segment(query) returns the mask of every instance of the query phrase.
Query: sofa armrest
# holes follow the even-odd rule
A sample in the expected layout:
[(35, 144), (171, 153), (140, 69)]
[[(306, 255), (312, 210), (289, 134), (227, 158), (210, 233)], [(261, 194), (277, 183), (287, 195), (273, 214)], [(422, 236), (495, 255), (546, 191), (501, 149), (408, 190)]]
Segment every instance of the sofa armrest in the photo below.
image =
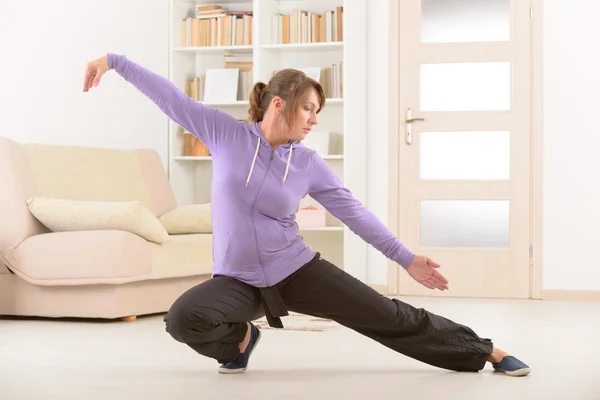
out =
[(170, 235), (183, 234), (212, 233), (212, 224), (210, 210), (210, 203), (206, 203), (202, 204), (196, 204), (181, 206), (167, 212), (158, 218), (167, 231)]
[(11, 273), (9, 269), (2, 263), (0, 263), (0, 274), (9, 274)]

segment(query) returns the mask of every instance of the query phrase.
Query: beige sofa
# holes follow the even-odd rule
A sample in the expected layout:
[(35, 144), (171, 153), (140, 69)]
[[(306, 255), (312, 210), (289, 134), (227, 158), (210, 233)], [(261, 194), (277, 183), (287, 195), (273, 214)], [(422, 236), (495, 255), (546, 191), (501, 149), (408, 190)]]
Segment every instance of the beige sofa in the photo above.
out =
[[(123, 150), (19, 143), (0, 137), (0, 315), (55, 317), (122, 318), (131, 321), (135, 316), (165, 312), (179, 295), (189, 288), (209, 279), (212, 271), (212, 236), (206, 224), (196, 231), (189, 226), (197, 215), (189, 214), (198, 211), (191, 206), (178, 207), (158, 155), (152, 150)], [(94, 205), (97, 219), (100, 205), (139, 202), (148, 213), (144, 220), (147, 226), (166, 231), (167, 240), (161, 243), (154, 242), (125, 228), (108, 229), (103, 228), (81, 229), (81, 224), (89, 216), (71, 215), (66, 218), (54, 218), (60, 230), (52, 230), (44, 223), (32, 211), (30, 199), (39, 199), (34, 204), (48, 214), (62, 208), (52, 206), (53, 202), (60, 201)], [(169, 220), (170, 216), (184, 217), (187, 226), (177, 227), (177, 218)], [(134, 221), (133, 216), (130, 221), (108, 221), (117, 225)], [(100, 218), (98, 223), (108, 223)]]

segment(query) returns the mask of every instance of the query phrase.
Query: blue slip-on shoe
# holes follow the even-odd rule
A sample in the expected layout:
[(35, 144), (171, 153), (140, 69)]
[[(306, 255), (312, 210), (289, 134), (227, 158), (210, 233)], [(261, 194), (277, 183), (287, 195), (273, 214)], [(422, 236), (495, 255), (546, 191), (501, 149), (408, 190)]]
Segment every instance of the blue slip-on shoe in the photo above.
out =
[(259, 329), (251, 323), (250, 326), (251, 331), (250, 336), (250, 340), (246, 349), (244, 352), (239, 354), (237, 358), (233, 361), (228, 363), (222, 364), (219, 368), (219, 373), (224, 374), (236, 374), (245, 372), (247, 368), (250, 356), (256, 347), (261, 337), (261, 333)]
[(512, 356), (505, 356), (501, 361), (496, 363), (492, 363), (494, 370), (498, 372), (502, 372), (510, 376), (523, 376), (527, 375), (531, 372), (530, 367), (522, 362), (516, 358)]

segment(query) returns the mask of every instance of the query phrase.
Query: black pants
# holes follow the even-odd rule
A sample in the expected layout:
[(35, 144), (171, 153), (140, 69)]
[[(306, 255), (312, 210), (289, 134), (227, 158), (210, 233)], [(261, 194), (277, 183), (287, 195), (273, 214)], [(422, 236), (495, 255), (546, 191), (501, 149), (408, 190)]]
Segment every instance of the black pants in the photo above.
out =
[[(434, 366), (455, 371), (480, 371), (494, 348), (490, 340), (481, 338), (469, 328), (442, 317), (394, 299), (387, 298), (339, 268), (318, 256), (295, 273), (276, 285), (287, 310), (307, 315), (331, 319), (368, 337), (395, 351)], [(188, 290), (173, 305), (165, 317), (166, 329), (177, 341), (184, 343), (200, 354), (215, 359), (221, 363), (233, 360), (239, 353), (238, 344), (243, 341), (247, 330), (247, 322), (263, 317), (265, 313), (264, 300), (260, 290), (229, 277), (218, 276)]]

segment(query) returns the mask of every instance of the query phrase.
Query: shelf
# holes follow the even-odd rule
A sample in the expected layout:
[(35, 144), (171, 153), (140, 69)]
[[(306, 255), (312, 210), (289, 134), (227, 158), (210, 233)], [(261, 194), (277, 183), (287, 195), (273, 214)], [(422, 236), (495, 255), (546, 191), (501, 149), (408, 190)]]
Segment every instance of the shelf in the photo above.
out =
[(344, 227), (338, 226), (328, 226), (326, 227), (306, 228), (304, 228), (300, 227), (299, 230), (302, 231), (337, 231), (342, 232), (344, 229)]
[(329, 51), (341, 49), (343, 48), (343, 42), (320, 42), (316, 43), (303, 43), (281, 44), (275, 44), (261, 45), (260, 48), (265, 50), (278, 51)]
[(210, 156), (176, 156), (172, 159), (179, 161), (208, 161), (212, 160), (212, 157)]
[[(222, 103), (209, 103), (201, 101), (200, 103), (207, 106), (212, 107), (226, 107), (245, 106), (249, 105), (249, 100), (237, 100), (237, 101)], [(343, 98), (329, 98), (326, 101), (326, 105), (343, 104), (344, 100)]]
[(179, 47), (173, 48), (173, 52), (190, 53), (194, 54), (213, 53), (220, 53), (230, 51), (248, 52), (253, 50), (253, 45), (243, 45), (241, 46), (214, 46), (192, 47)]
[(187, 3), (193, 6), (200, 5), (213, 5), (217, 4), (219, 5), (226, 4), (247, 3), (251, 3), (254, 1), (252, 0), (177, 0), (183, 3)]
[(230, 107), (238, 106), (242, 106), (249, 105), (249, 101), (247, 100), (238, 100), (238, 101), (222, 103), (213, 103), (199, 102), (202, 104), (211, 107), (221, 107), (232, 106)]
[(186, 2), (191, 3), (195, 5), (212, 5), (219, 4), (217, 5), (226, 4), (247, 3), (252, 3), (253, 0), (183, 0)]
[[(179, 161), (210, 161), (213, 159), (209, 156), (176, 156), (172, 159)], [(342, 155), (326, 155), (324, 156), (320, 156), (325, 160), (343, 160), (344, 156)]]

